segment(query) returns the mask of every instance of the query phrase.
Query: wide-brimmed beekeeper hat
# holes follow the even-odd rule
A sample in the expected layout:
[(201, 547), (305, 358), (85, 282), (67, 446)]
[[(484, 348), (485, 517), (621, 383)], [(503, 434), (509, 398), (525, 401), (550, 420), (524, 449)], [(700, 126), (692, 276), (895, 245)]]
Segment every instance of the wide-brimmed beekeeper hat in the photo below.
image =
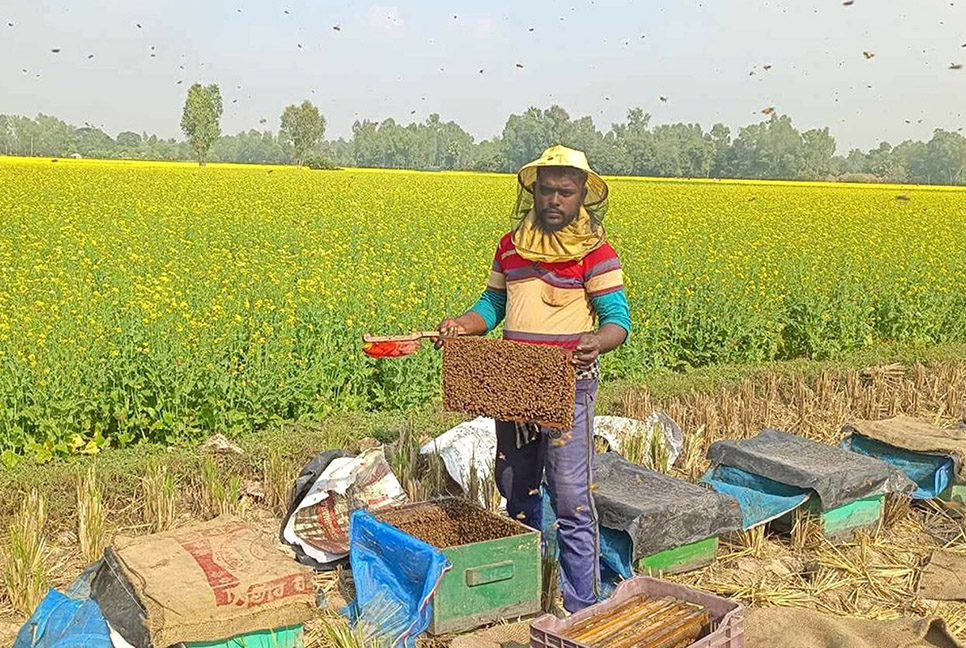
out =
[(584, 152), (576, 150), (560, 145), (555, 145), (545, 150), (539, 158), (523, 166), (518, 173), (518, 180), (520, 187), (532, 195), (539, 168), (550, 167), (571, 167), (587, 173), (586, 186), (587, 192), (584, 205), (589, 208), (604, 203), (608, 196), (608, 186), (601, 176), (591, 169)]

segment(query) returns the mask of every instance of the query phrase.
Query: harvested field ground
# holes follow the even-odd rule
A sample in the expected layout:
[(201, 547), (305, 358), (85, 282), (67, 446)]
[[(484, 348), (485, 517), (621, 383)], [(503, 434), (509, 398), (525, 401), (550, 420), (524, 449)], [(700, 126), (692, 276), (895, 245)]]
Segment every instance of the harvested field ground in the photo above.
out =
[(497, 517), (481, 509), (457, 501), (445, 500), (440, 503), (424, 504), (402, 510), (382, 512), (376, 517), (433, 546), (444, 548), (498, 539), (520, 534), (521, 530), (506, 519)]
[[(801, 521), (789, 538), (753, 532), (725, 540), (716, 563), (704, 569), (670, 579), (741, 600), (750, 605), (765, 606), (778, 605), (808, 607), (827, 612), (877, 619), (933, 614), (944, 617), (959, 638), (966, 640), (966, 604), (924, 600), (914, 593), (919, 570), (935, 548), (946, 547), (966, 553), (966, 526), (936, 504), (912, 505), (908, 498), (889, 498), (882, 524), (870, 533), (860, 535), (849, 544), (831, 545), (809, 521)], [(692, 392), (665, 398), (652, 398), (647, 390), (625, 393), (621, 409), (627, 416), (640, 416), (656, 408), (665, 410), (685, 429), (685, 447), (673, 474), (693, 482), (708, 468), (705, 453), (712, 442), (727, 438), (749, 438), (765, 427), (781, 428), (824, 443), (839, 443), (841, 425), (851, 419), (878, 419), (905, 413), (939, 425), (952, 425), (966, 417), (966, 362), (949, 362), (934, 366), (882, 365), (859, 371), (821, 372), (810, 381), (800, 376), (763, 375), (710, 393)]]
[[(957, 636), (966, 642), (966, 604), (931, 601), (915, 595), (918, 570), (931, 551), (942, 546), (966, 553), (966, 530), (962, 521), (931, 505), (911, 505), (907, 499), (891, 499), (882, 526), (843, 545), (828, 545), (810, 524), (803, 522), (791, 536), (749, 534), (724, 539), (715, 564), (703, 570), (671, 578), (757, 606), (800, 606), (841, 614), (881, 619), (933, 613), (946, 619)], [(672, 474), (693, 481), (706, 469), (704, 454), (712, 441), (727, 438), (747, 438), (768, 425), (831, 444), (839, 441), (841, 423), (856, 418), (879, 418), (901, 413), (949, 426), (966, 416), (966, 360), (935, 360), (925, 364), (879, 365), (865, 370), (809, 368), (809, 374), (788, 370), (747, 372), (739, 381), (707, 380), (700, 389), (669, 389), (665, 380), (660, 387), (618, 390), (601, 399), (598, 413), (642, 417), (654, 409), (665, 409), (684, 429), (686, 446)], [(389, 457), (398, 475), (432, 497), (441, 490), (433, 472), (410, 461), (413, 446), (456, 422), (437, 411), (425, 412), (404, 423), (385, 421), (369, 432), (372, 420), (359, 418), (335, 434), (304, 429), (283, 431), (278, 437), (238, 440), (246, 455), (217, 458), (221, 478), (244, 478), (242, 515), (271, 531), (277, 529), (282, 511), (268, 495), (279, 487), (266, 467), (266, 447), (287, 440), (282, 473), (289, 481), (314, 450), (341, 444), (351, 450), (366, 433), (387, 441), (394, 435), (406, 439), (405, 447), (390, 448)], [(78, 557), (73, 479), (83, 472), (73, 462), (17, 472), (0, 486), (0, 530), (5, 531), (20, 495), (30, 484), (44, 487), (51, 501), (46, 532), (53, 585), (63, 586), (80, 572), (84, 562)], [(110, 451), (98, 459), (105, 492), (108, 532), (147, 533), (142, 517), (143, 493), (136, 474), (141, 464), (114, 460)], [(177, 519), (179, 524), (203, 518), (202, 484), (195, 475), (198, 451), (176, 450), (160, 453), (177, 473)], [(24, 617), (13, 612), (6, 598), (0, 594), (0, 645), (8, 645)], [(335, 573), (319, 576), (319, 584), (333, 607), (348, 595)], [(309, 629), (309, 648), (338, 648), (321, 630), (332, 616), (321, 615)], [(424, 645), (446, 646), (446, 639), (435, 638)]]

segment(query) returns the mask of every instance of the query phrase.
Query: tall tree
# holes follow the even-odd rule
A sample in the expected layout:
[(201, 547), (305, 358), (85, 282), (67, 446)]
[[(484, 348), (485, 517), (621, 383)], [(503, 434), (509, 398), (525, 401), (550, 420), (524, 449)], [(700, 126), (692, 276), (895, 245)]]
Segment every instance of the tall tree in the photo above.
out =
[(116, 152), (116, 143), (112, 138), (100, 129), (88, 126), (74, 130), (68, 148), (69, 154), (77, 154), (83, 157), (104, 158), (110, 157)]
[(281, 117), (281, 124), (279, 135), (282, 141), (290, 143), (293, 148), (295, 163), (301, 167), (308, 152), (320, 143), (324, 135), (326, 124), (325, 118), (311, 102), (304, 100), (299, 106), (290, 105), (285, 108)]
[(13, 117), (0, 114), (0, 153), (7, 155), (12, 155), (15, 151), (15, 137), (13, 127)]
[(123, 149), (135, 149), (142, 143), (142, 136), (132, 131), (121, 131), (115, 138), (117, 146)]
[(966, 181), (966, 139), (958, 133), (937, 129), (932, 138), (926, 145), (924, 163), (927, 182), (950, 184), (958, 184)]
[(729, 128), (725, 125), (721, 123), (715, 123), (709, 134), (710, 139), (713, 150), (714, 160), (712, 167), (712, 174), (716, 177), (726, 177), (730, 175), (730, 170), (732, 162), (730, 158), (731, 146), (731, 133)]
[(802, 133), (803, 158), (803, 166), (802, 175), (803, 179), (814, 179), (818, 180), (825, 179), (831, 172), (831, 161), (836, 149), (835, 139), (831, 136), (827, 127), (820, 129), (811, 129)]
[(609, 135), (613, 135), (613, 145), (622, 151), (622, 167), (626, 173), (642, 175), (653, 169), (655, 156), (654, 144), (652, 135), (648, 129), (651, 116), (638, 107), (629, 109), (627, 116), (627, 122), (623, 124), (614, 124)]
[(804, 166), (803, 143), (801, 135), (793, 126), (790, 118), (786, 115), (779, 116), (773, 113), (769, 120), (741, 128), (738, 136), (733, 143), (733, 174), (739, 177), (756, 178), (796, 179), (801, 177)]
[(438, 163), (442, 168), (453, 169), (464, 169), (469, 167), (470, 161), (470, 154), (474, 141), (473, 137), (452, 120), (441, 125), (438, 134), (437, 147), (440, 157)]
[(509, 117), (502, 132), (502, 139), (504, 146), (504, 170), (514, 170), (538, 157), (549, 146), (561, 143), (569, 133), (571, 123), (568, 113), (559, 105), (553, 105), (545, 110), (530, 106), (522, 115), (513, 114)]
[(181, 121), (181, 128), (188, 139), (199, 165), (204, 165), (210, 148), (220, 135), (220, 128), (219, 121), (223, 111), (223, 105), (220, 90), (217, 84), (203, 86), (199, 83), (195, 83), (188, 90)]
[(925, 159), (926, 149), (926, 144), (920, 141), (905, 140), (890, 151), (890, 156), (892, 160), (893, 170), (893, 176), (887, 179), (897, 182), (917, 182), (915, 171), (923, 166), (921, 161)]
[(32, 145), (33, 152), (39, 155), (52, 156), (70, 154), (69, 147), (74, 128), (61, 120), (55, 117), (42, 114), (38, 114), (34, 121), (34, 132), (35, 136)]
[(471, 164), (471, 169), (482, 171), (499, 171), (503, 169), (504, 165), (503, 156), (504, 144), (499, 136), (489, 139), (480, 141), (475, 147), (473, 154), (473, 160)]
[(363, 167), (377, 167), (383, 164), (380, 152), (376, 122), (368, 120), (360, 121), (356, 120), (352, 127), (353, 138), (354, 164)]

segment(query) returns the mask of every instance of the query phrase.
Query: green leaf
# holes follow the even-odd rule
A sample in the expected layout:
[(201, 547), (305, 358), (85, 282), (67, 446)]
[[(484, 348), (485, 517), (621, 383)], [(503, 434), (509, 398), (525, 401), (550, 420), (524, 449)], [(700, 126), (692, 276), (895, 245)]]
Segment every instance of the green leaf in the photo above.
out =
[(53, 457), (52, 451), (41, 445), (35, 445), (33, 449), (34, 454), (33, 459), (36, 463), (41, 464), (50, 461)]
[(10, 469), (15, 467), (21, 463), (24, 457), (15, 453), (11, 450), (7, 449), (0, 453), (0, 460), (6, 468)]

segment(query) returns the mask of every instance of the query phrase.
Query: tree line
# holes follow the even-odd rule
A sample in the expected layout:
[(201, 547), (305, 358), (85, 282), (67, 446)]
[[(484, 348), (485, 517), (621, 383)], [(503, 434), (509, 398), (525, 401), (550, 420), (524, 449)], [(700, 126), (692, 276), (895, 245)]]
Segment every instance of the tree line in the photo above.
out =
[(640, 108), (629, 109), (626, 120), (601, 133), (589, 116), (573, 118), (562, 107), (532, 108), (509, 116), (499, 136), (477, 141), (458, 124), (433, 114), (423, 122), (401, 124), (392, 119), (355, 121), (350, 138), (324, 139), (326, 119), (310, 101), (285, 107), (280, 117), (278, 131), (249, 129), (230, 136), (220, 133), (222, 102), (218, 85), (194, 85), (188, 90), (181, 123), (186, 140), (125, 131), (113, 137), (88, 123), (80, 128), (43, 114), (33, 118), (0, 114), (0, 153), (15, 155), (205, 161), (307, 165), (319, 168), (346, 166), (448, 170), (513, 171), (538, 156), (549, 144), (560, 143), (585, 151), (595, 168), (604, 174), (702, 178), (836, 179), (840, 180), (953, 184), (966, 184), (966, 139), (960, 133), (938, 129), (928, 142), (908, 140), (894, 146), (885, 141), (870, 151), (855, 150), (836, 156), (836, 142), (827, 128), (798, 131), (789, 116), (773, 113), (732, 133), (727, 125), (716, 123), (708, 130), (695, 123), (651, 125), (651, 115)]

